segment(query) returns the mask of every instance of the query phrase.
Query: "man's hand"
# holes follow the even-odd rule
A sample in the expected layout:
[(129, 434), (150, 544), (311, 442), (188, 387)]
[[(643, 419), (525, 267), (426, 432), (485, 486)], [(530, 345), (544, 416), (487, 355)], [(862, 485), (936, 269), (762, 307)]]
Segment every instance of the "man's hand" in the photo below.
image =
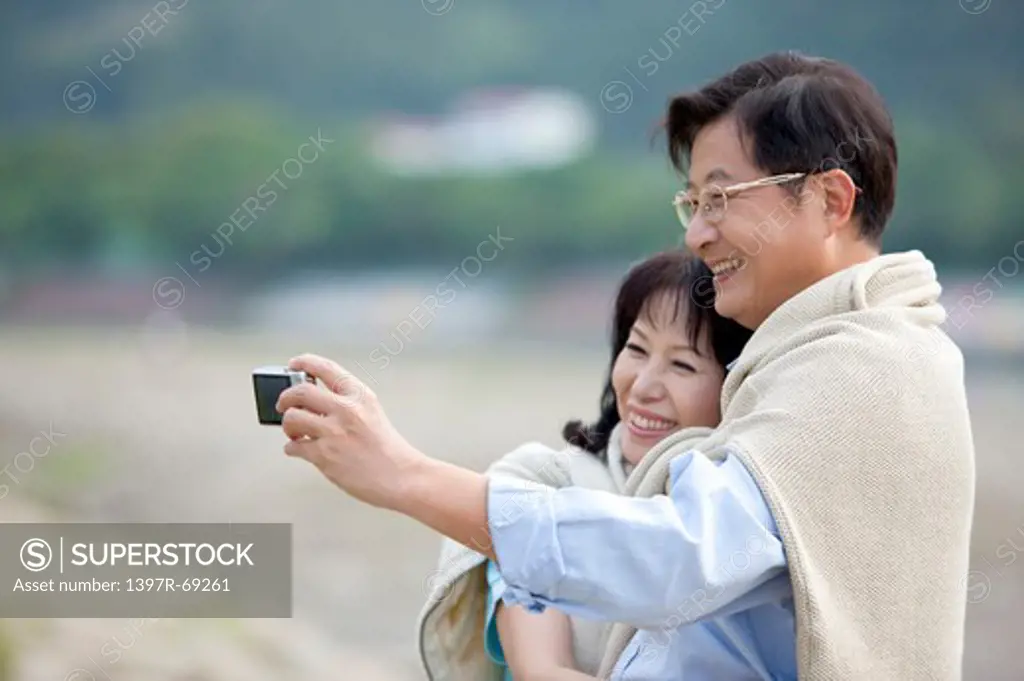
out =
[(352, 374), (331, 360), (309, 353), (290, 360), (289, 369), (303, 371), (322, 382), (323, 386), (310, 383), (291, 387), (281, 393), (276, 409), (283, 414), (283, 430), (290, 440), (284, 448), (288, 455), (305, 459), (316, 466), (330, 481), (355, 498), (378, 507), (396, 509), (404, 494), (404, 488), (415, 476), (416, 467), (427, 459), (401, 436), (389, 421), (372, 390)]
[(318, 379), (330, 390), (310, 383), (287, 388), (278, 399), (277, 408), (283, 415), (283, 429), (291, 441), (285, 445), (285, 452), (313, 463), (327, 478), (350, 495), (366, 503), (402, 513), (496, 561), (487, 515), (488, 480), (482, 475), (426, 456), (406, 441), (389, 422), (372, 390), (336, 363), (316, 355), (303, 355), (288, 362), (290, 369), (301, 370)]

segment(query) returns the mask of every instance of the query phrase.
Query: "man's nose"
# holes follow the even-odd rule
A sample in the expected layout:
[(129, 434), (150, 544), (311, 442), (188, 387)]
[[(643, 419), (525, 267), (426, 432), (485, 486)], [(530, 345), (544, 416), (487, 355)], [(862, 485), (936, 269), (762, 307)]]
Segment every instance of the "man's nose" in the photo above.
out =
[(685, 235), (685, 242), (689, 250), (700, 257), (714, 241), (718, 239), (719, 233), (716, 227), (708, 224), (702, 217), (698, 215), (690, 222)]

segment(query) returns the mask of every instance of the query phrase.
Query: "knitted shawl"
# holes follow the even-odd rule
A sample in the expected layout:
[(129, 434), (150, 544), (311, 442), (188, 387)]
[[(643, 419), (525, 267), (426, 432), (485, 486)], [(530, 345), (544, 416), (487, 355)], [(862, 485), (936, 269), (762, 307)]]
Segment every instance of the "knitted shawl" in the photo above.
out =
[[(784, 544), (794, 595), (798, 675), (804, 681), (953, 681), (961, 679), (970, 534), (974, 499), (974, 449), (965, 392), (962, 354), (940, 328), (945, 319), (935, 268), (919, 251), (883, 255), (826, 277), (782, 304), (755, 332), (723, 384), (721, 426), (694, 448), (716, 459), (732, 453), (746, 465), (770, 505)], [(626, 494), (649, 496), (668, 493), (668, 461), (695, 446), (684, 430), (657, 444), (628, 479)], [(610, 632), (599, 676), (606, 679), (636, 630), (617, 623)]]

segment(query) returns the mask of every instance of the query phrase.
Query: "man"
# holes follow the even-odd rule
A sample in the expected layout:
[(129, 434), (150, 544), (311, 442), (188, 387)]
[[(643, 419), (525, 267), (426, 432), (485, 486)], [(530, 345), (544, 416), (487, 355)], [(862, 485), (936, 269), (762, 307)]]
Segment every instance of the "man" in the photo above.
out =
[[(647, 499), (574, 489), (538, 491), (430, 459), (393, 429), (371, 390), (332, 361), (307, 354), (290, 365), (319, 377), (331, 390), (299, 385), (280, 398), (288, 454), (309, 460), (340, 488), (368, 503), (403, 513), (495, 560), (508, 586), (504, 600), (536, 610), (550, 606), (615, 622), (603, 676), (626, 679), (932, 679), (960, 679), (975, 465), (960, 353), (939, 328), (945, 318), (932, 265), (918, 252), (881, 255), (881, 237), (895, 202), (896, 152), (891, 120), (875, 90), (855, 72), (838, 62), (783, 52), (747, 63), (698, 91), (677, 96), (670, 104), (666, 125), (671, 158), (689, 184), (673, 201), (686, 230), (686, 244), (715, 271), (716, 310), (756, 331), (723, 386), (721, 427), (697, 446), (664, 446), (644, 459), (670, 458), (669, 480)], [(695, 623), (748, 612), (744, 626), (721, 626), (702, 639), (693, 637)], [(757, 608), (774, 608), (767, 620)]]

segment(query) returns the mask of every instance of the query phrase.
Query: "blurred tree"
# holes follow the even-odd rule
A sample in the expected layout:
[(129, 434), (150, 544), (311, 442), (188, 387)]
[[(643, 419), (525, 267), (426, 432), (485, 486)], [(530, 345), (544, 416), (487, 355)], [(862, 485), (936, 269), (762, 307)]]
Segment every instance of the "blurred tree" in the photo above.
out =
[[(808, 5), (797, 0), (780, 0), (768, 8), (751, 0), (727, 0), (699, 19), (695, 11), (719, 3), (550, 3), (528, 0), (511, 9), (500, 3), (332, 3), (320, 0), (294, 5), (258, 0), (244, 6), (174, 1), (177, 13), (157, 21), (153, 4), (122, 0), (97, 6), (53, 0), (5, 8), (0, 27), (0, 54), (9, 58), (0, 110), (0, 264), (20, 268), (76, 262), (110, 263), (122, 259), (180, 262), (220, 249), (216, 233), (318, 127), (336, 141), (245, 230), (236, 229), (218, 272), (266, 276), (295, 256), (328, 266), (451, 260), (466, 254), (498, 226), (517, 239), (517, 264), (636, 254), (678, 243), (679, 235), (668, 201), (678, 183), (649, 136), (672, 92), (698, 85), (744, 59), (787, 46), (851, 61), (876, 84), (896, 114), (901, 163), (898, 205), (886, 244), (889, 249), (919, 247), (936, 259), (964, 266), (994, 262), (1014, 245), (1024, 201), (1021, 193), (1024, 97), (1018, 84), (1024, 50), (1014, 35), (1024, 8), (1001, 2), (974, 16), (953, 3), (867, 1), (853, 5)], [(558, 85), (582, 94), (598, 115), (602, 141), (593, 154), (567, 167), (495, 177), (403, 178), (389, 175), (370, 160), (368, 126), (384, 113), (437, 114), (471, 87), (503, 85)], [(601, 108), (600, 92), (613, 79), (632, 88), (631, 107), (614, 116)], [(95, 91), (94, 108), (76, 116), (63, 105), (82, 106), (86, 100), (60, 101), (66, 86), (80, 79)], [(156, 33), (140, 33), (144, 20)]]

